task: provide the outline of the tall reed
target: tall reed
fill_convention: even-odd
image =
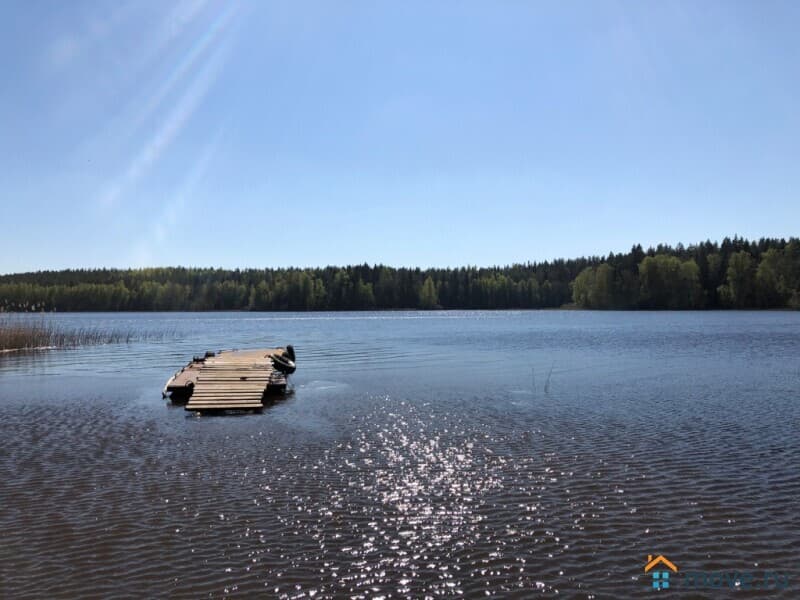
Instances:
[[[71,348],[87,345],[126,343],[137,341],[157,339],[163,339],[164,334],[138,333],[132,330],[126,330],[95,328],[66,328],[44,320],[39,321],[23,319],[0,318],[0,352],[40,349]]]

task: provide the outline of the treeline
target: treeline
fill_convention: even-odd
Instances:
[[[238,270],[167,268],[132,270],[78,270],[30,273],[0,276],[0,310],[114,311],[289,310],[337,310],[471,308],[477,309],[558,307],[571,301],[570,282],[590,261],[580,260],[496,268],[431,269],[426,270],[367,265],[313,269],[294,269]]]
[[[721,244],[706,242],[692,246],[659,246],[645,251],[638,244],[627,253],[488,268],[418,269],[363,265],[306,269],[257,269],[233,270],[194,268],[111,269],[48,271],[0,276],[0,311],[97,311],[312,310],[430,309],[512,309],[561,307],[573,302],[583,308],[614,309],[763,308],[800,307],[800,239],[762,239],[756,242],[726,238]]]
[[[574,301],[579,307],[599,309],[669,309],[673,310],[713,308],[800,308],[800,239],[764,239],[754,242],[738,238],[726,239],[720,244],[707,242],[687,247],[660,246],[645,253],[639,245],[626,254],[610,255],[599,264],[589,265],[579,273],[572,285]]]

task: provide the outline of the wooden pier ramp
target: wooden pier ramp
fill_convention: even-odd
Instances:
[[[265,395],[269,392],[285,391],[286,385],[286,377],[272,366],[271,355],[281,353],[283,349],[226,351],[206,358],[203,362],[192,365],[180,374],[186,373],[186,385],[190,387],[191,395],[185,409],[195,411],[258,409],[262,408]]]

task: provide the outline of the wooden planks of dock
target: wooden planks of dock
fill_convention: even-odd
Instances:
[[[205,359],[195,379],[191,396],[185,408],[192,411],[258,409],[263,407],[264,396],[270,387],[285,389],[286,383],[285,375],[274,369],[271,359],[272,353],[280,353],[282,349],[235,351],[223,352]]]

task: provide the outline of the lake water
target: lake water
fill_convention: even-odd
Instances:
[[[533,311],[529,312],[352,313],[82,314],[48,316],[67,326],[107,327],[165,334],[164,340],[0,357],[0,597],[209,597],[261,595],[280,598],[465,596],[614,598],[646,596],[653,586],[643,569],[648,554],[663,554],[679,566],[668,594],[690,596],[675,579],[687,571],[781,573],[789,578],[788,589],[760,592],[771,597],[798,597],[800,544],[800,407],[800,312],[685,313]],[[205,349],[266,347],[294,343],[299,360],[291,394],[258,414],[198,417],[162,400],[160,391],[169,375]]]

